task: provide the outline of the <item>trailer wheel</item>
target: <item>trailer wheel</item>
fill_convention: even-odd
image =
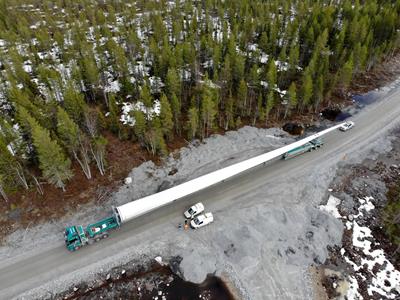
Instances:
[[[107,238],[108,236],[108,234],[105,234],[101,237],[103,238]]]
[[[80,247],[78,246],[76,247],[75,247],[74,251],[76,251],[80,249]]]
[[[98,236],[96,239],[95,237],[95,242],[101,241],[100,240],[100,238]]]

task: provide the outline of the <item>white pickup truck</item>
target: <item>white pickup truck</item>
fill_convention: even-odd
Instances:
[[[186,211],[184,213],[185,218],[190,219],[194,218],[197,215],[203,212],[204,210],[204,205],[200,202],[192,206]]]
[[[204,226],[213,222],[213,214],[210,212],[198,216],[193,219],[190,224],[193,229],[196,229]]]
[[[345,122],[341,127],[340,125],[339,130],[344,131],[346,131],[354,127],[355,123],[352,121],[349,121]]]

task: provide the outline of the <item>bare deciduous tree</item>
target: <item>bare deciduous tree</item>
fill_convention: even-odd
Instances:
[[[9,200],[7,195],[2,184],[2,178],[0,174],[0,194],[8,204]]]
[[[16,166],[14,168],[16,172],[17,176],[18,179],[22,186],[27,190],[29,189],[29,188],[24,172],[22,167],[20,163],[18,162],[16,162]]]
[[[91,145],[90,144],[90,149],[99,171],[101,175],[105,175],[105,166],[106,162],[105,161],[106,148],[107,140],[102,136],[98,136],[100,137],[95,138]]]
[[[92,138],[95,138],[97,136],[98,126],[98,112],[95,110],[87,110],[89,111],[85,112],[85,126],[88,133]]]
[[[32,175],[32,177],[36,185],[37,189],[37,191],[38,191],[40,195],[44,195],[44,192],[42,187],[36,176]]]
[[[89,142],[86,137],[80,136],[79,139],[79,149],[78,151],[74,150],[73,153],[74,157],[78,162],[87,178],[90,179],[92,178],[90,166],[90,162],[91,160],[89,156],[90,143]]]

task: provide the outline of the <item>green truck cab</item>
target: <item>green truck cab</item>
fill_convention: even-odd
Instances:
[[[66,246],[69,251],[75,251],[79,249],[88,243],[88,239],[83,228],[83,226],[79,225],[77,226],[71,226],[66,228],[65,231],[65,240]]]

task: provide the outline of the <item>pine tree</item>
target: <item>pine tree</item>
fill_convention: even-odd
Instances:
[[[263,102],[262,95],[263,94],[259,93],[257,99],[257,103],[256,110],[254,114],[253,121],[252,125],[255,126],[258,119],[261,119],[263,110]]]
[[[12,173],[12,177],[16,183],[14,186],[14,188],[16,184],[21,186],[26,189],[29,189],[28,182],[26,176],[27,171],[26,169],[27,145],[25,141],[21,138],[20,134],[21,134],[20,130],[16,130],[9,122],[0,118],[0,160],[2,163],[0,161],[0,171],[7,179]]]
[[[268,67],[267,79],[268,87],[269,90],[273,90],[276,86],[277,80],[277,72],[276,65],[274,59],[270,59],[270,61]]]
[[[50,134],[48,130],[43,128],[31,117],[30,122],[32,129],[32,137],[34,146],[37,152],[40,168],[44,177],[48,182],[65,191],[65,182],[72,178],[73,174],[70,168],[71,164],[70,160],[66,158],[61,148],[58,143],[50,138]]]
[[[234,100],[231,93],[230,92],[226,102],[225,111],[225,130],[227,130],[234,127]]]
[[[212,93],[206,88],[203,94],[202,100],[201,103],[201,116],[203,123],[203,136],[207,137],[209,132],[212,128],[214,126],[214,122],[217,111],[216,109],[216,105],[213,98],[212,97]]]
[[[87,106],[84,100],[84,96],[76,90],[76,88],[71,80],[69,83],[68,81],[64,94],[64,100],[63,104],[64,108],[72,118],[78,125],[82,124],[84,119],[84,115],[87,110]]]
[[[119,113],[118,115],[119,110],[116,101],[115,95],[111,94],[109,97],[109,113],[107,117],[108,128],[114,133],[120,133],[121,127],[119,119]]]
[[[86,56],[82,58],[81,65],[81,69],[83,70],[83,74],[84,80],[86,87],[91,93],[91,97],[92,101],[95,101],[95,94],[100,77],[98,68],[94,59],[88,56]]]
[[[188,112],[188,119],[187,123],[188,131],[188,136],[190,140],[195,138],[197,134],[199,126],[199,110],[195,107],[191,107]]]
[[[32,98],[29,94],[13,85],[12,85],[10,89],[7,91],[7,97],[13,105],[18,112],[18,108],[23,108],[36,118],[41,118],[42,114],[37,106],[33,103]],[[25,121],[24,119],[20,119],[21,123],[24,123]]]
[[[299,65],[299,47],[297,44],[293,44],[290,49],[289,54],[289,71],[291,76],[292,76],[296,73],[298,65]]]
[[[286,118],[290,112],[290,109],[296,107],[297,103],[297,91],[295,82],[292,82],[288,90],[288,103],[286,106],[284,118],[286,119]]]
[[[236,50],[231,63],[233,74],[232,72],[233,78],[233,84],[234,82],[235,86],[238,86],[240,82],[244,77],[245,67],[245,60],[243,56],[242,58],[242,55],[236,53]]]
[[[238,109],[240,110],[239,113],[242,116],[246,116],[245,112],[247,107],[247,105],[248,91],[246,82],[243,80],[241,80],[239,85],[238,92]]]
[[[61,142],[68,151],[72,153],[77,151],[79,147],[79,134],[80,136],[79,128],[64,110],[60,107],[58,107],[57,114],[57,133],[61,140]]]
[[[268,92],[266,104],[265,111],[265,118],[266,124],[266,126],[269,118],[269,115],[271,111],[274,107],[275,103],[275,97],[274,90],[273,92],[272,90]]]
[[[315,108],[316,113],[319,109],[320,104],[323,99],[324,94],[324,80],[322,75],[320,75],[317,80],[314,87],[314,94],[315,102],[314,104]]]
[[[91,179],[91,170],[89,165],[90,161],[89,154],[89,145],[87,137],[83,134],[79,128],[75,123],[64,110],[60,107],[58,107],[57,116],[57,132],[65,149],[74,157],[81,167],[84,173],[88,179]]]
[[[121,77],[127,76],[129,72],[128,67],[128,61],[126,57],[125,52],[123,48],[119,46],[114,42],[115,45],[113,51],[114,58],[115,62],[115,66],[118,76]]]
[[[144,135],[146,128],[146,120],[145,116],[143,112],[138,110],[136,110],[133,112],[133,116],[135,120],[134,131],[135,135],[139,141],[143,143],[144,141]]]
[[[147,84],[145,84],[142,88],[140,94],[140,101],[142,102],[146,109],[146,114],[148,117],[149,113],[149,110],[152,108],[153,104],[153,99],[151,95],[150,90]]]
[[[173,93],[170,100],[171,100],[171,107],[173,115],[175,131],[180,135],[180,124],[181,108],[181,104],[177,96]]]
[[[304,75],[303,74],[302,87],[302,98],[301,109],[308,108],[311,98],[313,94],[313,84],[311,75],[306,71]]]
[[[177,70],[173,68],[169,68],[167,73],[166,80],[165,91],[166,89],[166,95],[170,98],[172,98],[173,93],[174,94],[179,98],[181,94],[181,86],[179,77],[176,71]]]
[[[344,65],[340,72],[339,83],[342,90],[346,89],[348,85],[349,85],[352,78],[354,65],[353,60],[353,55],[351,54],[349,58],[345,64]]]
[[[3,196],[6,200],[6,190],[13,188],[15,186],[16,180],[15,168],[16,162],[14,157],[10,151],[4,139],[0,136],[0,174],[1,178],[0,187],[3,191]]]
[[[173,117],[170,104],[165,94],[162,94],[160,101],[160,107],[161,105],[160,112],[160,120],[163,134],[168,139],[166,140],[170,140],[173,136],[173,132],[172,132],[174,125],[173,121]]]
[[[154,155],[158,153],[162,154],[160,155],[165,155],[167,152],[167,148],[164,140],[162,131],[160,121],[158,118],[154,118],[152,122],[152,126],[148,127],[145,133],[145,137],[146,145],[149,151]]]
[[[268,52],[269,43],[268,42],[268,36],[266,32],[264,30],[261,35],[259,41],[259,45],[261,49],[265,52]]]

